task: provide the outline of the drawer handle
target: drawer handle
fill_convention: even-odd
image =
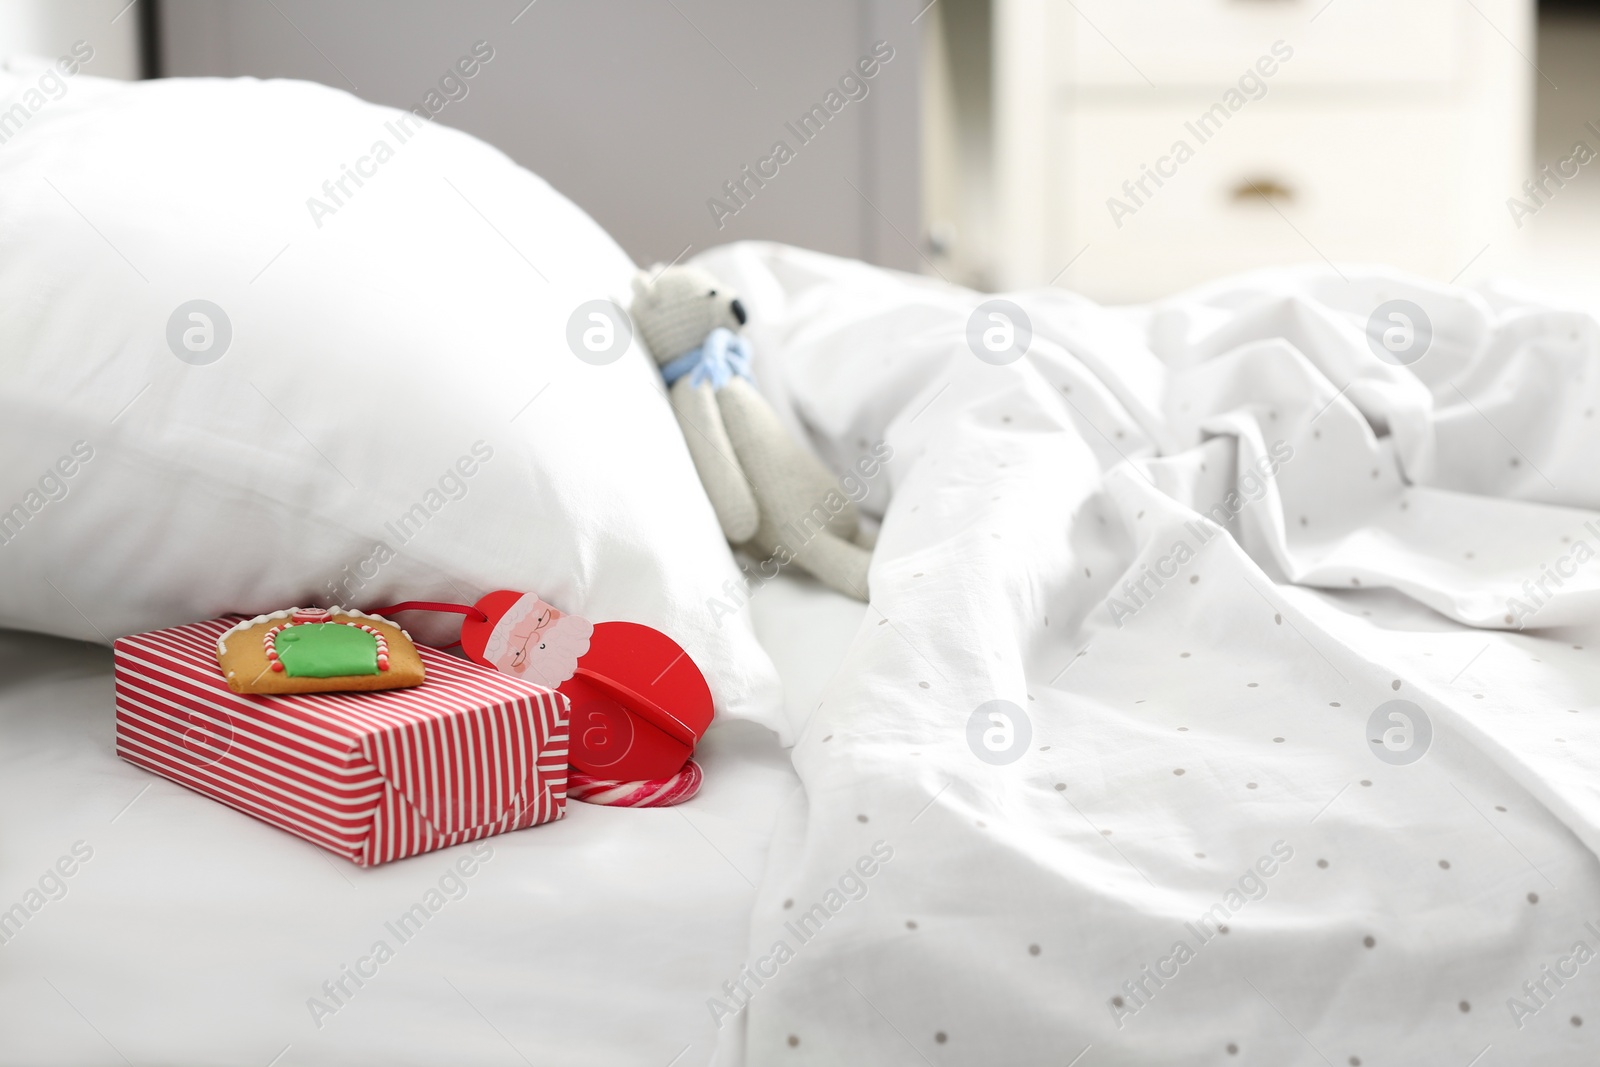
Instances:
[[[1244,178],[1232,188],[1231,198],[1235,203],[1254,202],[1264,200],[1270,204],[1287,203],[1292,202],[1296,195],[1294,189],[1286,183],[1270,177]]]

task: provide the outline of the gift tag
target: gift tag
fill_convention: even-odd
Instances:
[[[534,594],[502,590],[485,595],[475,605],[485,618],[467,617],[462,625],[461,648],[468,658],[506,674],[554,689],[572,677],[581,658],[589,651],[594,626],[582,617],[561,612]]]
[[[589,651],[581,658],[572,677],[559,687],[572,706],[569,761],[580,771],[610,781],[660,780],[680,771],[713,718],[712,696],[704,677],[687,653],[668,636],[647,626],[629,622],[605,622],[594,625]]]

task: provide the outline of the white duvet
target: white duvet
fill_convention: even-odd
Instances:
[[[1033,327],[1026,357],[1000,366],[976,358],[965,337],[979,295],[791,249],[741,244],[701,258],[745,295],[762,384],[839,470],[884,438],[895,455],[870,501],[884,511],[867,618],[793,751],[805,794],[781,819],[755,909],[745,967],[704,995],[722,1062],[809,1064],[1579,1064],[1600,1050],[1600,791],[1600,637],[1596,623],[1600,490],[1600,325],[1587,316],[1366,270],[1276,272],[1227,281],[1140,312],[1106,310],[1058,292],[1015,296]],[[1364,331],[1377,306],[1398,298],[1424,308],[1434,337],[1410,366],[1378,358]]]

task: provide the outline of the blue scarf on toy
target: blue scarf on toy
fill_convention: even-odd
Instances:
[[[709,381],[716,392],[722,390],[734,376],[751,380],[749,345],[743,337],[725,328],[715,328],[707,337],[700,347],[687,351],[661,367],[661,372],[669,388],[687,374],[693,386]]]

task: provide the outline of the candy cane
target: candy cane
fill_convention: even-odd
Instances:
[[[660,807],[674,805],[688,800],[697,794],[703,780],[703,772],[696,762],[690,758],[678,772],[663,779],[627,782],[595,778],[572,768],[569,773],[567,794],[570,799],[598,805],[633,807]]]

